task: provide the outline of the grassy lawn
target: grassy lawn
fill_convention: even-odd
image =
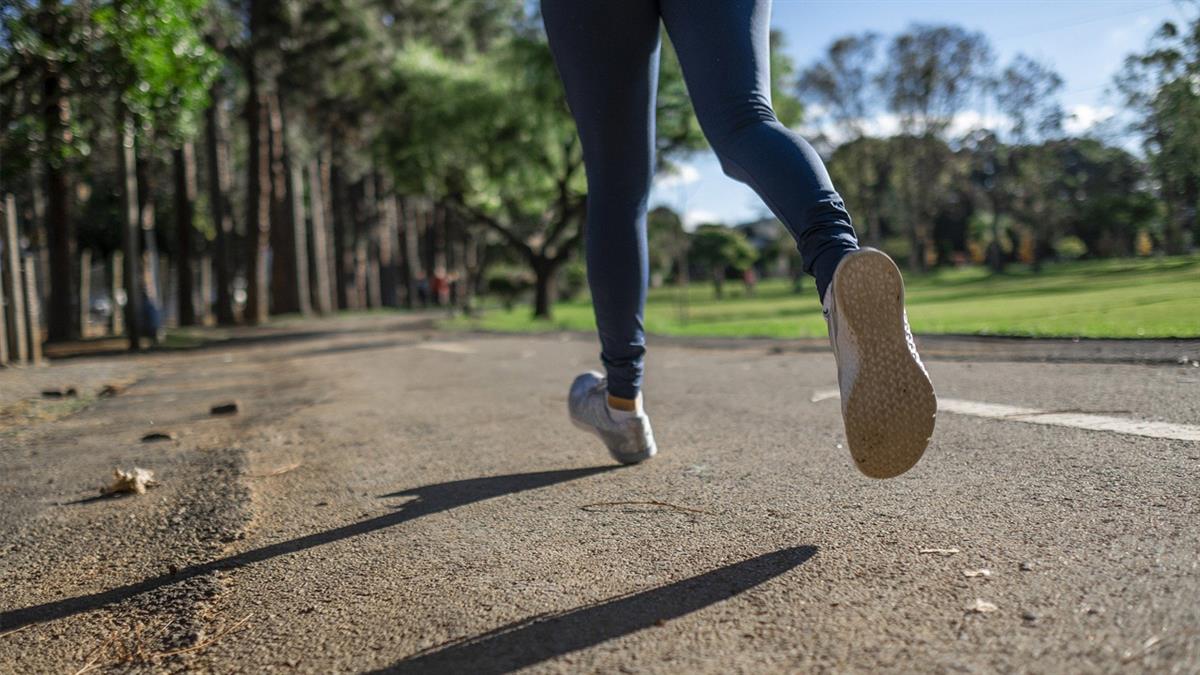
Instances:
[[[1200,255],[1170,258],[1093,261],[1047,265],[1039,275],[1018,266],[999,276],[977,268],[945,270],[906,280],[910,321],[915,332],[1050,337],[1200,337]],[[794,294],[788,281],[774,279],[761,282],[754,297],[747,296],[740,283],[728,283],[725,300],[715,300],[711,284],[694,284],[685,290],[672,287],[651,290],[647,305],[646,328],[652,334],[682,336],[759,337],[823,337],[826,331],[811,278],[800,294]],[[519,332],[594,329],[594,320],[588,298],[557,303],[552,320],[534,320],[526,303],[510,311],[487,305],[482,317],[448,320],[447,327]]]

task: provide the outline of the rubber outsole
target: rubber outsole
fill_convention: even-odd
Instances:
[[[836,270],[831,286],[837,311],[858,353],[858,370],[847,396],[843,397],[842,410],[849,449],[857,467],[868,477],[890,478],[908,471],[920,460],[928,445],[935,426],[937,403],[931,380],[908,348],[904,324],[904,285],[899,269],[887,255],[873,249],[861,249],[845,257]]]

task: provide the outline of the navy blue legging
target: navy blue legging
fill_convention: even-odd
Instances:
[[[806,271],[814,276],[822,298],[839,260],[858,245],[849,215],[817,153],[802,138],[781,124],[773,112],[770,95],[769,44],[770,0],[542,0],[542,13],[550,45],[581,140],[588,184],[586,247],[588,274],[610,395],[635,399],[641,386],[645,348],[643,313],[648,275],[646,212],[655,163],[655,112],[661,24],[665,25],[677,53],[697,117],[726,174],[751,186],[794,236]]]

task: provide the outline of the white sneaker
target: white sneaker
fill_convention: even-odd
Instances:
[[[634,464],[639,463],[655,455],[657,450],[648,417],[642,409],[640,395],[636,412],[626,414],[609,408],[607,400],[606,379],[597,372],[588,372],[576,377],[570,389],[568,403],[569,416],[575,426],[595,434],[604,442],[614,459],[624,464]]]
[[[831,343],[837,363],[843,416],[849,450],[859,469],[869,477],[886,478],[900,475],[916,464],[927,447],[934,428],[937,405],[932,383],[916,349],[905,311],[903,282],[899,269],[887,255],[875,249],[864,248],[849,254],[840,261],[826,295],[824,305]]]

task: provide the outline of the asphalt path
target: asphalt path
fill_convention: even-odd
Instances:
[[[45,369],[0,372],[0,671],[423,672],[895,672],[1198,672],[1200,666],[1200,444],[1186,435],[1200,428],[1200,367],[1163,357],[1128,364],[1075,353],[1061,343],[1043,361],[1025,344],[1018,360],[973,344],[929,363],[939,397],[957,404],[940,415],[932,445],[919,466],[900,478],[878,482],[858,474],[843,443],[832,356],[825,350],[782,348],[771,342],[652,341],[645,395],[661,454],[643,466],[617,468],[596,440],[567,422],[564,395],[573,375],[597,365],[596,345],[573,335],[505,336],[440,333],[414,321],[376,318],[283,330],[181,353],[62,361]],[[140,496],[97,498],[112,468],[152,468],[162,484]],[[1097,418],[1177,431],[1175,438],[1053,422]],[[31,401],[43,387],[77,386],[78,402]],[[208,407],[235,398],[237,415],[211,416]],[[107,383],[120,381],[118,396],[91,398]],[[158,443],[139,440],[155,429],[175,437]]]

